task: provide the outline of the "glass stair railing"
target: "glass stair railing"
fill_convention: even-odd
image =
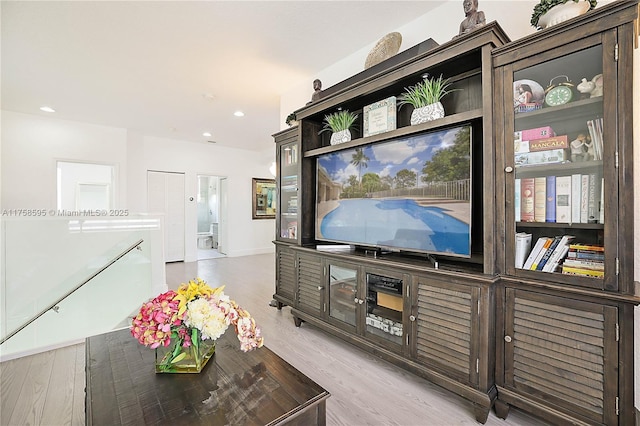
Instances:
[[[130,318],[143,302],[166,289],[162,244],[161,217],[145,216],[123,218],[3,218],[1,225],[3,235],[1,273],[2,281],[0,303],[0,360],[5,360],[83,341],[86,337],[129,326]]]

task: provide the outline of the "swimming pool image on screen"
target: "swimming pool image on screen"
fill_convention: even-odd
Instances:
[[[471,252],[470,125],[454,128],[321,155],[317,160],[317,202],[316,239],[378,248],[444,254],[461,257],[469,257]]]
[[[464,255],[469,253],[469,225],[449,215],[445,209],[437,206],[421,206],[411,199],[375,200],[371,199],[341,200],[339,206],[324,217],[321,224],[321,233],[323,237],[333,240],[359,242],[365,245],[414,249],[421,251],[453,253]]]

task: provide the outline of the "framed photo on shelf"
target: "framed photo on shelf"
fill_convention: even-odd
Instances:
[[[276,184],[274,179],[270,179],[252,178],[252,219],[275,219],[276,209]]]
[[[390,131],[396,129],[396,97],[393,96],[366,106],[363,109],[363,118],[364,124],[363,137],[370,136]]]

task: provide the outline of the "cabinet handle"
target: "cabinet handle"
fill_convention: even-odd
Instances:
[[[413,315],[410,315],[409,318],[410,321],[414,322],[416,319],[417,318]]]
[[[508,336],[508,335],[504,337],[505,342],[509,343],[513,341],[512,340],[511,336]]]
[[[359,299],[358,303],[361,304],[362,304],[366,301],[363,299]]]
[[[505,168],[505,172],[509,173],[513,172],[513,167],[509,166],[508,166]]]
[[[355,299],[354,297],[354,303],[356,303],[356,305],[359,301],[360,300],[356,297]]]
[[[318,286],[317,288],[318,290],[322,290],[325,288],[322,286]]]

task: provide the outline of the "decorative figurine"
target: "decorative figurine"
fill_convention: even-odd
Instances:
[[[591,92],[590,97],[592,98],[600,96],[604,95],[603,94],[603,76],[602,74],[598,74],[592,78],[592,82],[594,83],[594,88]]]
[[[581,133],[570,143],[571,157],[571,162],[577,162],[588,161],[590,155],[589,150],[593,150],[593,143],[589,140],[585,134]]]
[[[581,94],[580,98],[582,99],[586,99],[590,97],[592,92],[595,88],[595,84],[593,81],[589,81],[585,78],[582,78],[581,83],[577,84],[577,89]]]
[[[465,14],[466,18],[461,22],[459,31],[459,35],[467,33],[477,28],[485,25],[486,21],[485,17],[484,12],[478,10],[478,0],[463,0],[463,7]]]
[[[312,95],[311,102],[314,102],[320,99],[320,95],[322,86],[322,82],[318,79],[313,80],[313,86],[314,92]]]

